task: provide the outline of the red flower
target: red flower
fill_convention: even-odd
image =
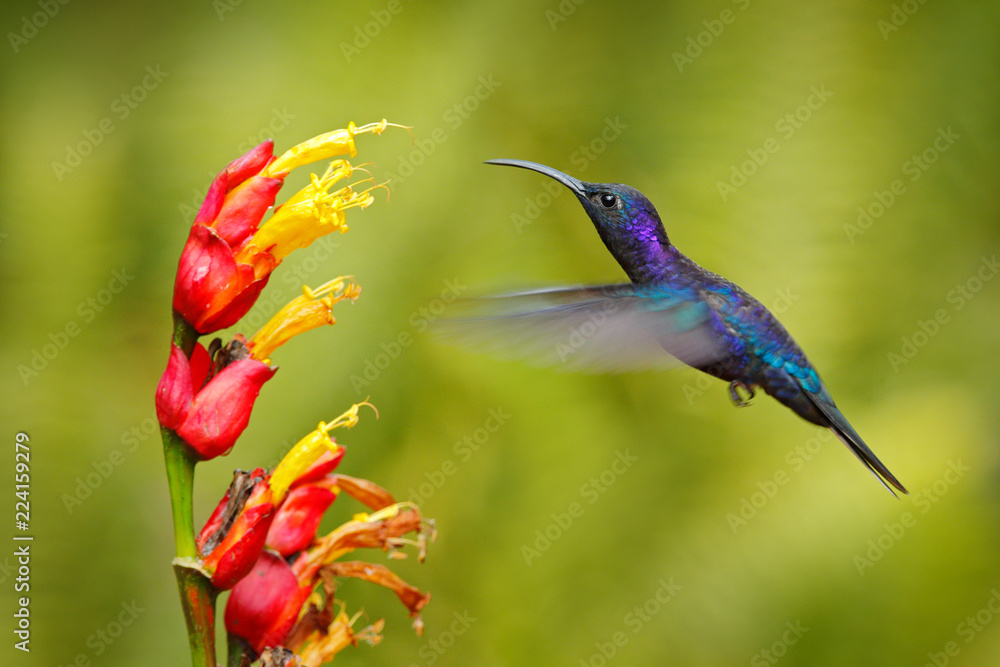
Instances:
[[[342,613],[334,614],[334,577],[357,577],[392,589],[411,613],[418,634],[423,626],[418,615],[430,597],[409,585],[383,566],[359,562],[335,562],[342,556],[360,548],[378,548],[390,552],[390,557],[404,557],[398,549],[407,544],[416,544],[422,561],[428,538],[433,539],[433,529],[409,503],[395,504],[391,494],[372,483],[333,473],[345,453],[330,435],[330,430],[356,425],[361,404],[356,404],[330,423],[321,422],[316,429],[298,441],[269,476],[260,468],[251,473],[239,473],[229,492],[213,513],[198,539],[198,546],[204,557],[203,568],[213,572],[213,584],[228,583],[254,552],[259,555],[251,571],[233,585],[224,616],[228,632],[243,639],[257,657],[267,648],[284,646],[300,653],[305,664],[321,664],[360,637],[377,641],[381,622],[356,634],[352,629],[353,620]],[[323,513],[341,490],[367,505],[375,513],[358,515],[325,537],[315,540],[315,533]],[[250,510],[266,505],[268,511],[277,504],[273,518],[259,519]],[[281,553],[263,547],[257,531],[269,524],[265,543]],[[321,582],[324,595],[318,602],[309,597]],[[227,577],[221,577],[222,564],[228,564],[234,563]],[[301,552],[292,565],[282,557]],[[243,519],[249,528],[236,535]],[[411,532],[417,533],[416,541],[402,537]],[[220,545],[206,554],[210,541]],[[250,496],[241,508],[240,498]]]
[[[311,651],[328,662],[335,653],[351,643],[352,633],[342,634],[351,624],[343,614],[333,618],[335,588],[328,581],[334,577],[358,578],[390,588],[408,609],[418,633],[423,629],[419,614],[431,596],[409,585],[382,565],[356,561],[338,562],[337,558],[358,548],[378,548],[403,557],[395,548],[412,542],[401,537],[410,531],[418,534],[417,543],[424,545],[429,535],[419,512],[393,505],[371,515],[361,515],[343,525],[318,541],[290,565],[276,553],[265,550],[251,572],[233,587],[224,613],[227,631],[244,639],[258,655],[267,647],[287,646],[303,656]],[[323,583],[322,608],[310,596],[316,586]],[[311,603],[307,609],[302,608],[308,599]],[[320,664],[319,659],[305,664]]]
[[[306,247],[316,239],[333,231],[346,231],[345,210],[354,207],[366,208],[373,200],[367,190],[357,193],[348,184],[331,193],[330,187],[353,174],[353,167],[345,160],[335,160],[321,177],[313,176],[311,184],[285,202],[262,227],[261,220],[273,203],[289,172],[299,166],[338,155],[356,155],[355,135],[366,133],[380,134],[390,124],[384,121],[359,127],[351,123],[347,128],[315,137],[294,147],[276,159],[273,155],[273,142],[266,141],[233,162],[216,177],[195,220],[180,259],[175,281],[173,309],[202,335],[234,325],[253,306],[275,267],[294,249]]]
[[[231,588],[250,572],[263,550],[265,539],[274,516],[274,509],[267,474],[259,468],[251,473],[238,471],[233,483],[203,528],[196,541],[199,552],[203,557],[202,568],[209,576],[213,585],[222,591]]]
[[[156,406],[158,418],[161,425],[174,431],[205,460],[225,454],[230,450],[247,425],[253,405],[262,386],[276,372],[266,364],[251,357],[234,361],[211,376],[211,359],[203,346],[197,343],[189,360],[177,345],[172,345],[170,360],[156,390]]]
[[[323,479],[330,473],[338,467],[344,456],[346,450],[342,446],[336,445],[335,441],[332,437],[329,444],[336,449],[324,450],[307,469],[296,477],[290,488],[295,488],[301,485],[317,482]],[[336,420],[333,424],[337,424]]]
[[[256,653],[260,654],[265,647],[275,647],[283,645],[298,618],[301,607],[310,594],[313,586],[312,582],[301,586],[290,566],[278,555],[265,550],[260,557],[251,572],[234,586],[227,603],[224,620],[227,631],[246,640]]]
[[[233,325],[253,306],[277,261],[268,266],[264,258],[257,267],[236,262],[234,252],[255,233],[265,212],[272,206],[286,174],[278,178],[260,175],[266,166],[274,161],[272,141],[266,141],[229,165],[214,181],[196,218],[181,256],[175,282],[173,308],[200,333],[205,334]]]
[[[266,543],[268,547],[287,557],[304,549],[311,544],[324,513],[336,498],[337,494],[332,488],[332,484],[325,485],[318,483],[299,487],[290,491],[277,513],[268,533]]]
[[[345,450],[339,447],[334,451],[325,451],[293,484],[293,489],[283,499],[272,494],[269,474],[259,467],[250,473],[237,470],[233,482],[197,537],[196,544],[203,561],[201,565],[216,588],[223,590],[231,588],[252,569],[266,544],[286,557],[311,545],[323,514],[339,493],[334,476],[326,476],[339,464]],[[279,503],[281,510],[274,510]]]

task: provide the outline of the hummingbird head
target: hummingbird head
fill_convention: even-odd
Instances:
[[[563,184],[574,193],[583,206],[607,248],[634,282],[644,282],[662,275],[663,265],[673,250],[659,216],[654,206],[642,193],[627,185],[614,183],[594,183],[584,182],[547,166],[528,161],[502,159],[485,161],[489,164],[518,167],[541,173]]]

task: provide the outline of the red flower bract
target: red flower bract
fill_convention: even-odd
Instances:
[[[318,482],[295,487],[291,490],[281,504],[268,531],[266,542],[267,547],[276,550],[283,556],[288,557],[308,547],[312,543],[323,515],[337,497],[332,482]]]
[[[232,484],[198,536],[196,542],[199,552],[203,557],[202,568],[209,576],[214,586],[221,590],[232,588],[237,582],[249,573],[263,551],[265,539],[275,514],[267,474],[258,467],[251,473],[237,471]]]
[[[194,224],[182,254],[175,282],[174,309],[201,334],[207,334],[233,325],[252,307],[267,282],[276,262],[258,264],[263,268],[261,278],[256,274],[254,266],[235,262],[233,249],[212,228]]]
[[[255,233],[267,209],[271,207],[284,179],[260,176],[260,172],[273,161],[273,142],[266,141],[232,163],[215,179],[195,220],[180,259],[175,282],[173,308],[202,335],[233,325],[252,307],[277,263],[266,252],[257,255],[254,265],[236,262],[234,255]]]
[[[342,460],[346,451],[344,447],[337,446],[335,451],[325,451],[303,472],[295,478],[290,487],[292,489],[307,484],[320,481],[337,468]]]
[[[211,365],[207,352],[199,343],[195,345],[190,361],[176,345],[172,345],[170,359],[156,391],[156,406],[158,419],[162,425],[176,432],[203,460],[226,454],[246,427],[255,401],[263,384],[276,372],[264,362],[249,358],[232,362],[205,382],[208,377]]]
[[[224,620],[227,631],[245,639],[259,655],[267,646],[275,647],[283,645],[298,617],[302,605],[311,592],[312,585],[301,586],[291,568],[281,557],[265,550],[250,573],[236,584],[231,593],[227,603]]]

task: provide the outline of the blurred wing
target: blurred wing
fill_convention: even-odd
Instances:
[[[603,286],[548,289],[463,301],[464,316],[442,321],[436,328],[443,338],[454,340],[487,352],[522,358],[569,369],[603,372],[671,368],[682,362],[690,365],[703,364],[722,357],[721,339],[709,325],[710,309],[704,302],[665,297],[642,286],[624,284]]]

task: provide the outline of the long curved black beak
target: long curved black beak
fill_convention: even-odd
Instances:
[[[586,193],[584,183],[577,179],[550,167],[537,163],[523,160],[503,159],[486,160],[484,163],[496,165],[517,167],[541,173],[563,184],[580,197],[585,197]]]

